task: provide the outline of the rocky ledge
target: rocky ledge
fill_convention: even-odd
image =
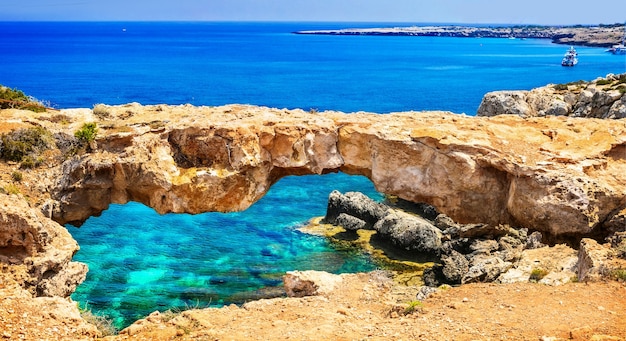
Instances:
[[[611,75],[588,82],[580,81],[563,84],[553,84],[528,91],[498,91],[487,93],[484,97],[477,111],[477,116],[493,116],[505,114],[516,115],[523,117],[561,116],[595,118],[614,119],[626,118],[626,74]]]
[[[373,240],[372,234],[367,234],[362,230],[372,230],[379,239],[394,246],[393,254],[402,254],[404,259],[417,259],[433,261],[435,266],[429,266],[420,274],[426,287],[417,295],[420,300],[443,284],[454,285],[482,282],[508,283],[533,281],[549,285],[559,285],[573,281],[587,282],[607,278],[619,278],[626,267],[626,224],[622,224],[603,244],[593,239],[583,238],[576,241],[573,247],[563,244],[548,246],[539,231],[530,232],[527,228],[515,228],[509,225],[465,224],[457,223],[428,204],[416,204],[394,200],[386,203],[378,203],[358,192],[340,193],[336,191],[330,193],[327,212],[320,223],[334,225],[342,229],[329,228],[325,235],[333,239],[341,235],[342,239],[357,240],[357,246]],[[370,239],[363,242],[360,238],[349,238],[345,235],[352,232],[359,236],[368,235]],[[372,253],[375,258],[382,257],[376,253]]]
[[[449,25],[431,26],[392,27],[378,28],[352,28],[332,30],[297,31],[296,34],[341,35],[366,35],[389,36],[419,36],[475,38],[518,38],[551,39],[553,43],[561,44],[606,47],[621,43],[624,33],[624,26],[620,24],[613,25],[587,26],[538,26],[534,25],[518,26],[488,26],[478,27]]]

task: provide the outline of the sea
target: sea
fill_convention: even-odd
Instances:
[[[0,22],[0,84],[21,90],[54,108],[90,108],[99,103],[115,105],[127,103],[216,106],[235,103],[292,109],[387,113],[399,111],[441,110],[474,116],[484,94],[496,90],[527,90],[548,84],[590,80],[612,73],[626,73],[626,57],[607,54],[603,48],[577,47],[580,62],[574,67],[561,67],[560,61],[569,46],[556,45],[547,40],[389,36],[296,35],[292,32],[305,30],[421,25],[414,23],[211,22]],[[286,271],[314,269],[338,273],[369,271],[379,267],[365,252],[299,231],[312,218],[324,215],[330,191],[360,191],[379,201],[384,199],[367,178],[339,173],[320,176],[290,176],[279,181],[262,199],[241,213],[161,214],[139,203],[113,204],[98,217],[91,217],[80,227],[66,226],[81,247],[73,259],[86,263],[90,269],[86,280],[71,297],[93,313],[107,316],[120,329],[151,312],[236,304],[280,293],[281,278]]]

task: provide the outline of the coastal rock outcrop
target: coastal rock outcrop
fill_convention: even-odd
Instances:
[[[626,118],[626,74],[619,75],[609,75],[604,78],[599,78],[591,82],[578,82],[550,85],[526,91],[498,91],[487,93],[484,97],[477,111],[477,116],[493,116],[505,114],[517,115],[522,117],[563,116],[612,119]]]
[[[518,38],[551,39],[553,43],[560,44],[608,47],[621,42],[624,30],[623,25],[617,24],[615,25],[585,26],[535,26],[521,25],[515,26],[487,27],[483,26],[477,27],[465,26],[417,26],[395,27],[365,28],[352,28],[329,30],[299,31],[294,33],[299,34],[346,35],[402,36],[454,37],[459,38]]]
[[[77,285],[83,282],[86,276],[87,268],[85,264],[71,261],[74,254],[78,249],[78,245],[66,229],[55,222],[47,218],[37,209],[29,207],[27,203],[14,195],[0,194],[0,268],[3,274],[22,284],[24,288],[34,296],[55,296],[66,297],[73,293]]]
[[[272,184],[285,175],[321,174],[339,171],[368,176],[379,191],[410,201],[428,203],[460,223],[508,224],[558,236],[606,234],[626,206],[626,120],[571,119],[564,117],[522,118],[517,116],[471,117],[440,112],[411,112],[383,115],[363,113],[309,112],[238,105],[217,107],[167,106],[143,106],[131,104],[97,110],[78,109],[42,114],[13,110],[3,111],[3,119],[38,125],[56,134],[72,135],[84,122],[97,122],[99,130],[94,151],[61,159],[59,166],[28,172],[26,176],[37,176],[41,185],[38,202],[43,211],[57,222],[79,224],[90,216],[98,214],[111,203],[142,202],[161,213],[176,212],[236,211],[245,209],[264,195]],[[61,116],[70,123],[58,124],[49,116]]]
[[[364,225],[358,229],[374,229],[379,237],[396,246],[398,250],[387,250],[411,259],[434,260],[434,264],[423,271],[423,280],[426,286],[417,295],[425,295],[441,285],[455,285],[486,282],[511,283],[532,281],[548,285],[562,285],[575,279],[581,281],[594,281],[620,276],[626,264],[626,232],[617,232],[603,246],[593,239],[583,238],[577,250],[564,244],[550,246],[543,243],[541,233],[536,231],[529,234],[527,229],[516,229],[506,225],[470,224],[459,224],[444,214],[438,214],[434,219],[422,205],[399,204],[393,200],[385,203],[370,202],[369,207],[384,208],[386,213],[372,227]],[[333,191],[329,198],[329,212],[338,207],[350,207],[359,206],[372,200],[352,192],[343,195]],[[308,282],[297,282],[290,278],[285,283],[301,291],[313,292],[315,288]],[[354,210],[341,214],[363,222],[362,216],[372,216],[368,210]],[[325,219],[321,222],[341,227],[349,231],[342,223],[351,219]],[[401,205],[408,210],[399,209]]]

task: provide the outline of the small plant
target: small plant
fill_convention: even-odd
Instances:
[[[548,273],[548,271],[544,269],[538,268],[536,268],[531,271],[531,273],[529,279],[530,282],[538,282],[545,277]]]
[[[83,319],[88,323],[94,325],[101,334],[101,337],[111,336],[117,334],[117,330],[113,324],[112,320],[105,316],[94,314],[85,304],[85,308],[79,307],[80,314]]]
[[[600,79],[595,83],[598,85],[607,85],[612,83],[612,81],[607,79]]]
[[[611,272],[611,277],[615,279],[615,280],[622,281],[626,282],[626,269],[616,269]]]
[[[41,127],[35,127],[31,128],[15,130],[0,136],[0,158],[10,161],[26,163],[28,165],[21,168],[31,168],[39,164],[35,161],[39,159],[39,154],[48,149],[53,144],[52,133]]]
[[[16,195],[20,194],[21,192],[19,188],[19,187],[14,184],[8,184],[4,189],[5,192],[9,194]]]
[[[410,302],[409,302],[407,307],[405,308],[404,313],[406,315],[413,314],[411,313],[417,312],[421,312],[423,307],[423,303],[421,301],[415,300]]]
[[[85,144],[88,144],[94,141],[96,137],[97,133],[97,124],[93,122],[89,123],[85,123],[80,129],[75,132],[74,136],[81,142]]]
[[[570,89],[568,88],[570,87],[566,84],[557,84],[553,86],[555,90],[562,91]]]
[[[30,169],[38,167],[43,163],[43,159],[40,157],[34,157],[31,155],[27,155],[22,158],[19,169]]]
[[[107,106],[103,104],[96,104],[92,110],[93,114],[101,120],[103,120],[111,117],[111,115]]]
[[[23,179],[23,174],[21,172],[17,171],[13,171],[11,175],[13,181],[17,182],[21,182]]]

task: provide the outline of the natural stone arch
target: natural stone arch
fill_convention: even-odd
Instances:
[[[339,171],[368,176],[380,192],[396,195],[406,200],[429,203],[459,222],[479,222],[493,224],[510,224],[554,234],[589,234],[602,229],[602,224],[626,206],[624,191],[626,164],[625,159],[613,156],[626,144],[626,123],[621,121],[579,120],[560,118],[525,119],[509,116],[486,118],[467,117],[448,113],[346,114],[334,112],[310,113],[299,110],[283,110],[249,106],[201,107],[136,107],[111,107],[111,116],[116,117],[118,110],[123,111],[125,123],[132,131],[109,133],[99,138],[97,151],[66,161],[58,170],[51,201],[44,207],[56,221],[78,223],[104,209],[112,202],[139,201],[161,212],[178,212],[235,211],[245,209],[264,195],[273,183],[285,175],[320,174]],[[181,117],[155,128],[145,123],[146,117],[162,120]]]

